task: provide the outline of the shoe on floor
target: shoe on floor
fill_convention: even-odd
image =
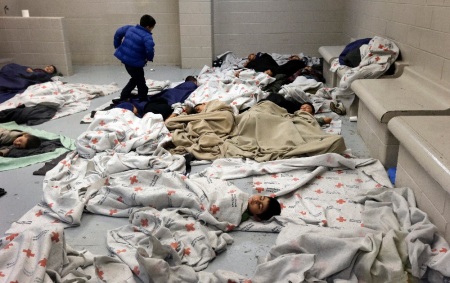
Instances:
[[[330,108],[331,110],[339,115],[344,115],[346,114],[346,110],[343,104],[341,103],[337,103],[335,104],[334,102],[330,102]]]

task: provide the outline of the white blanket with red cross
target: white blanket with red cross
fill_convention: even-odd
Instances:
[[[15,96],[6,102],[1,104],[0,105],[0,110],[11,109],[23,105],[30,107],[40,104],[57,108],[58,110],[52,119],[54,119],[80,112],[88,109],[91,100],[97,97],[109,95],[118,91],[119,89],[117,85],[118,84],[100,85],[65,83],[58,81],[53,81],[45,83],[30,86],[22,93]]]
[[[235,114],[238,114],[240,110],[243,110],[252,106],[262,99],[267,97],[267,93],[263,92],[261,88],[273,82],[275,79],[263,73],[252,70],[244,70],[239,73],[239,77],[236,77],[236,70],[232,70],[223,71],[218,68],[212,68],[205,66],[200,73],[198,77],[199,87],[186,99],[185,103],[194,106],[198,104],[217,99],[222,101],[228,104],[232,107]]]
[[[334,101],[338,100],[343,102],[345,107],[349,108],[354,98],[354,93],[351,88],[351,83],[358,79],[376,79],[386,72],[389,68],[397,59],[400,51],[398,46],[391,40],[375,35],[367,45],[364,45],[360,47],[361,59],[359,66],[352,68],[345,66],[339,65],[339,58],[336,58],[331,64],[330,71],[335,72],[339,69],[345,69],[346,71],[339,83],[338,87],[334,88],[323,88],[318,90],[316,94],[318,96],[326,98],[330,98]]]

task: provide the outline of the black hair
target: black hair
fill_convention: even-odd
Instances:
[[[27,149],[31,149],[38,148],[41,144],[41,139],[36,136],[27,133],[23,135],[27,138],[27,141],[25,147]]]
[[[312,114],[314,115],[316,113],[314,105],[310,102],[305,102],[301,105],[306,104],[310,106],[311,106],[313,113]]]
[[[156,23],[155,19],[151,16],[146,14],[147,15],[143,15],[140,20],[140,25],[143,27],[151,27],[151,28],[155,26],[156,24]]]
[[[185,82],[190,81],[195,82],[193,83],[197,82],[197,81],[196,77],[189,75],[191,76],[187,76],[185,79]]]
[[[267,209],[262,213],[256,216],[262,220],[267,220],[271,218],[272,216],[276,215],[280,215],[281,211],[281,206],[277,199],[272,197],[269,197],[269,203]]]

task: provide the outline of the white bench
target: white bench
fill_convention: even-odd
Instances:
[[[450,241],[450,143],[450,131],[448,131],[448,125],[450,121],[450,116],[404,116],[392,118],[388,124],[388,128],[399,141],[399,151],[395,187],[410,187],[414,192],[417,204],[419,208],[427,213],[431,221],[437,226],[438,230],[449,243]]]
[[[340,53],[341,54],[345,47],[344,45],[340,46],[321,46],[318,50],[321,55],[323,59],[323,75],[325,79],[326,85],[329,87],[336,87],[338,83],[337,76],[338,75],[334,72],[330,72],[331,63],[334,59],[339,57]]]
[[[367,146],[373,158],[379,159],[386,168],[392,167],[396,166],[399,147],[399,142],[388,129],[388,122],[393,118],[398,116],[441,115],[450,115],[450,90],[435,82],[423,76],[409,67],[405,67],[403,74],[399,77],[394,79],[358,80],[353,82],[351,87],[359,99],[358,121],[357,128],[358,132]]]

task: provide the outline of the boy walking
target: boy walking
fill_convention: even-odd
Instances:
[[[132,90],[137,86],[139,100],[143,101],[147,101],[148,88],[146,85],[144,73],[144,67],[148,61],[153,61],[154,55],[154,43],[152,35],[152,31],[156,24],[155,19],[149,15],[143,15],[140,20],[140,24],[135,26],[129,25],[118,28],[114,36],[114,46],[116,50],[114,54],[125,66],[128,73],[131,77],[129,81],[122,91],[120,97],[120,101],[126,101],[130,99]]]

